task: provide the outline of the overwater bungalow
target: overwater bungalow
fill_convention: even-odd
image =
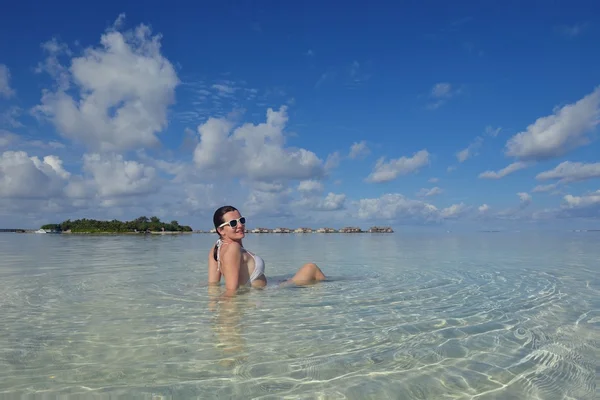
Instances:
[[[336,233],[337,231],[336,229],[327,227],[323,227],[325,228],[320,228],[315,232],[320,233]]]
[[[363,232],[361,228],[359,227],[344,227],[339,230],[340,233],[361,233]]]
[[[250,231],[253,233],[270,233],[272,232],[271,229],[259,227],[252,230]]]
[[[373,233],[392,233],[394,232],[392,228],[390,227],[384,227],[372,226],[368,231],[368,232]]]

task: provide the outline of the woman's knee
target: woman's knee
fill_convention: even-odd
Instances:
[[[318,266],[314,263],[307,263],[302,266],[291,280],[297,284],[303,284],[322,280],[326,278]]]
[[[310,276],[315,280],[321,280],[325,279],[325,276],[319,267],[314,263],[308,263],[303,266],[303,270],[304,269],[308,271]]]

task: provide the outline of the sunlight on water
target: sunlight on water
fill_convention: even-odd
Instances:
[[[598,234],[507,234],[461,235],[350,234],[248,235],[243,244],[265,258],[270,285],[265,291],[251,290],[226,303],[205,286],[207,253],[215,235],[157,236],[153,237],[0,234],[0,398],[90,398],[166,399],[179,398],[470,399],[597,399],[597,373],[600,356],[600,287]],[[291,276],[304,262],[315,261],[330,278],[325,282],[305,288],[280,288],[276,283]]]

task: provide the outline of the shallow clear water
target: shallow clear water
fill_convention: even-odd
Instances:
[[[395,234],[248,234],[243,244],[265,258],[270,285],[266,290],[252,290],[229,302],[218,302],[205,285],[207,252],[216,236],[201,234],[178,236],[103,236],[0,234],[0,398],[173,398],[475,399],[597,399],[600,352],[600,233],[538,234],[533,233],[430,234]],[[304,262],[315,261],[331,279],[307,288],[279,288],[277,282],[291,276]]]

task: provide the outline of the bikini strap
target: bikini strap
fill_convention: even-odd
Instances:
[[[225,242],[220,238],[219,238],[216,243],[215,245],[217,249],[217,270],[220,272],[220,248],[224,245],[229,244]],[[242,246],[242,251],[247,251],[243,248]]]
[[[217,262],[217,269],[220,273],[220,249],[223,243],[223,241],[219,238],[216,243],[215,245],[217,248],[217,256],[216,254]]]

